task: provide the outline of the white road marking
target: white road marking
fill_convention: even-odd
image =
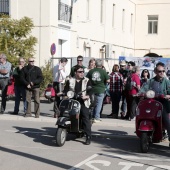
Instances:
[[[170,166],[162,165],[154,165],[154,167],[152,166],[149,167],[145,170],[155,170],[157,167],[162,168],[168,170],[170,170]]]
[[[158,161],[169,162],[170,160],[170,159],[164,159],[162,160],[158,158],[157,160],[156,158],[142,157],[132,156],[126,155],[116,154],[112,154],[106,153],[108,154],[100,154],[103,155],[109,155],[116,158],[116,157],[119,158],[128,159],[130,159],[134,160],[132,159],[139,160],[143,160],[150,161],[148,160],[154,161]]]
[[[143,167],[143,164],[138,163],[124,162],[119,162],[118,166],[119,165],[123,165],[125,167],[120,170],[129,170],[130,168],[135,166],[136,167]]]
[[[99,163],[107,166],[111,165],[108,163],[110,163],[109,161],[101,160],[91,160],[97,157],[98,156],[103,156],[108,155],[114,158],[121,159],[122,159],[122,158],[127,160],[128,161],[132,161],[130,162],[121,162],[117,165],[122,165],[126,166],[121,170],[128,170],[131,168],[129,167],[136,166],[141,167],[145,164],[135,163],[131,162],[134,160],[143,160],[147,161],[170,162],[170,159],[162,159],[161,161],[161,159],[145,157],[133,156],[117,154],[111,154],[105,153],[107,154],[95,154],[83,161],[79,163],[70,169],[68,170],[77,170],[83,165],[85,165],[94,170],[101,170],[96,167],[90,164],[94,163],[99,164]],[[147,170],[154,170],[156,168],[167,168],[165,169],[170,170],[170,166],[162,165],[154,165],[154,167],[152,166],[148,167]]]
[[[78,167],[82,166],[82,165],[87,163],[89,161],[93,159],[98,156],[99,156],[99,154],[95,154],[85,160],[83,161],[71,168],[68,170],[78,170]]]
[[[111,162],[102,160],[94,160],[90,161],[84,164],[94,170],[101,170],[97,168],[93,165],[91,164],[96,163],[94,164],[98,163],[96,164],[102,164],[104,166],[110,166]]]

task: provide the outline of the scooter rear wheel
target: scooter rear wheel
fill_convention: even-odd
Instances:
[[[64,145],[66,140],[67,134],[67,130],[63,128],[58,128],[56,134],[56,145],[61,147],[62,146]]]
[[[146,132],[142,132],[140,140],[140,144],[141,152],[143,153],[147,153],[149,151],[150,143],[148,134]]]

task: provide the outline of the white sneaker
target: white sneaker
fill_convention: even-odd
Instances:
[[[97,123],[101,122],[101,119],[95,119],[94,118],[93,123]]]

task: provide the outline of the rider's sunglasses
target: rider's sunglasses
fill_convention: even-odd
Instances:
[[[77,73],[84,73],[84,71],[77,71]]]
[[[165,70],[158,70],[159,73],[162,73],[163,72],[164,74]]]

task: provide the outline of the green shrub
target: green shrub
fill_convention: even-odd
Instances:
[[[52,70],[51,63],[52,62],[48,61],[49,62],[45,61],[45,65],[41,67],[42,72],[44,80],[43,81],[41,84],[40,88],[41,92],[45,92],[44,91],[47,87],[48,84],[52,84],[53,83]]]

